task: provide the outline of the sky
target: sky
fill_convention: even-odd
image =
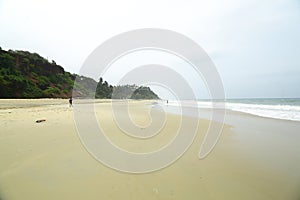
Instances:
[[[215,0],[206,1],[198,0],[153,0],[149,1],[137,0],[119,1],[115,0],[105,1],[69,1],[53,0],[49,1],[37,0],[0,0],[0,45],[1,49],[25,50],[38,53],[49,60],[54,60],[68,71],[78,73],[84,62],[94,49],[110,38],[123,32],[141,28],[159,28],[172,30],[185,35],[200,45],[213,61],[222,79],[227,98],[300,98],[300,0],[229,0],[225,1]],[[165,62],[168,57],[162,53],[155,53],[146,55],[143,56],[151,63],[150,58],[156,58],[155,63],[164,62],[171,65],[181,65],[174,57]],[[122,61],[124,65],[130,63],[134,65],[141,63],[142,57],[138,54]],[[120,77],[113,72],[103,77],[110,83],[115,84]],[[194,88],[201,87],[195,82],[191,82]],[[125,73],[127,68],[123,67],[121,71]],[[199,94],[200,99],[206,95]]]

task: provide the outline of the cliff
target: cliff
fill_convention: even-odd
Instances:
[[[89,77],[81,76],[67,72],[61,66],[56,64],[54,60],[50,62],[36,53],[31,53],[27,51],[15,51],[11,50],[5,51],[0,48],[0,98],[67,98],[71,96],[75,78],[79,76],[76,87],[80,89],[80,93],[75,96],[87,96],[92,95],[96,87],[96,91],[95,98],[122,98],[145,99],[158,99],[158,97],[149,87],[127,86],[115,86],[109,85],[105,80],[104,83],[101,77],[98,83]]]

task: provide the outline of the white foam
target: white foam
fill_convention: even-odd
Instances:
[[[226,103],[226,108],[231,110],[236,111],[247,113],[263,117],[267,117],[276,119],[280,119],[296,121],[300,121],[300,107],[298,106],[284,105],[267,105],[253,104],[233,103]]]
[[[276,119],[280,119],[296,121],[300,121],[300,106],[286,105],[272,105],[254,104],[238,103],[234,103],[226,102],[228,103],[224,104],[225,108],[229,110],[241,112],[250,114],[258,116],[272,118]],[[191,103],[191,101],[184,101],[180,102],[171,100],[171,102],[169,99],[168,105],[173,106],[195,106],[195,103]],[[212,102],[202,101],[198,101],[196,105],[200,108],[213,108],[213,106]],[[222,106],[222,104],[214,104],[214,108]]]

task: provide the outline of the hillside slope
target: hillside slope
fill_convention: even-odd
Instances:
[[[69,73],[64,70],[64,68],[56,64],[55,61],[50,62],[36,53],[31,53],[27,51],[15,51],[11,50],[5,51],[0,48],[0,98],[67,98],[71,96],[76,77],[79,77],[76,82],[76,88],[80,88],[80,93],[76,94],[76,96],[91,97],[94,93],[96,88],[95,98],[122,98],[145,99],[158,99],[158,97],[150,88],[141,86],[142,87],[134,86],[113,86],[104,81],[104,83],[101,77],[98,84],[94,79]]]

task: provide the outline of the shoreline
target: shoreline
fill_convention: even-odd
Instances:
[[[68,104],[68,99],[58,98],[41,98],[39,99],[0,99],[0,110],[11,109],[25,108],[45,106],[59,105],[63,105]],[[164,100],[147,100],[140,99],[142,100],[128,99],[76,99],[75,98],[76,102],[73,101],[74,104],[96,103],[119,102],[134,102],[132,101],[141,102],[152,102],[153,107],[158,104],[159,106],[163,106],[164,108],[173,107],[173,110],[167,111],[174,114],[181,114],[175,109],[179,107],[178,105],[166,104]],[[268,116],[259,114],[255,114],[252,112],[248,112],[239,110],[235,110],[232,108],[227,107],[225,102],[225,109],[226,113],[234,113],[243,115],[243,114],[270,119],[279,120],[283,120],[295,122],[300,122],[300,119],[290,119],[272,116]],[[198,110],[207,112],[211,112],[213,108],[207,107],[198,107]],[[208,102],[202,101],[196,101],[199,103]],[[189,105],[182,105],[185,106],[189,109]],[[203,118],[210,120],[208,117]],[[294,97],[289,99],[295,99]],[[261,106],[267,106],[266,104]],[[218,111],[218,108],[214,109]],[[193,116],[188,114],[187,116]],[[275,99],[277,98],[272,98]],[[226,102],[229,103],[231,102]],[[248,104],[251,105],[253,104]],[[285,105],[280,105],[283,106]]]

